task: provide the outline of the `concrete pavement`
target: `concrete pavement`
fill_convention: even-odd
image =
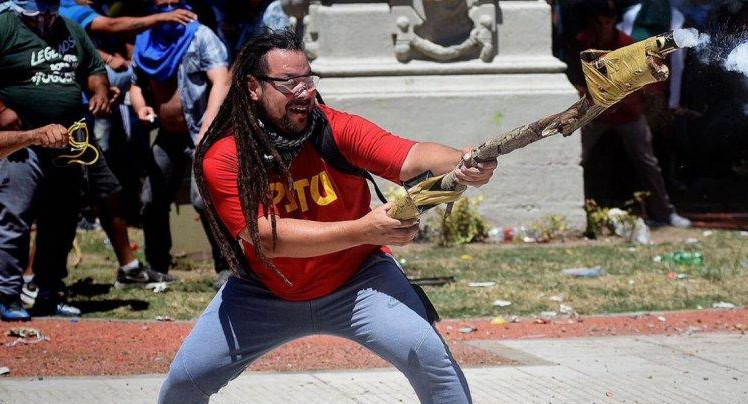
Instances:
[[[727,404],[748,403],[748,337],[740,334],[703,333],[691,335],[667,336],[637,336],[489,341],[473,341],[469,343],[517,361],[517,365],[497,367],[465,369],[476,403],[714,403]],[[211,403],[278,403],[282,404],[347,403],[416,403],[415,395],[403,376],[390,369],[377,370],[288,373],[245,373],[222,390]],[[29,378],[0,378],[0,404],[42,404],[154,403],[164,375],[146,375],[127,377],[81,377],[33,379]]]

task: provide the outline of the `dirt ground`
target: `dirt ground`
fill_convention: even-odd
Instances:
[[[0,323],[0,367],[10,367],[12,377],[74,376],[79,375],[120,375],[162,373],[166,371],[181,342],[188,335],[193,322],[117,321],[95,320],[39,319],[28,323]],[[606,316],[565,317],[548,321],[532,318],[519,318],[516,323],[492,324],[490,319],[460,320],[444,320],[437,327],[448,343],[458,362],[467,367],[511,364],[511,361],[467,344],[471,340],[490,340],[650,334],[681,334],[705,332],[745,332],[748,327],[748,308],[727,310],[703,310]],[[385,362],[352,342],[329,336],[312,336],[289,343],[269,353],[251,367],[251,371],[292,371],[375,368],[388,366]],[[30,344],[34,337],[20,343],[17,337],[6,336],[7,331],[19,327],[37,328],[48,340]]]

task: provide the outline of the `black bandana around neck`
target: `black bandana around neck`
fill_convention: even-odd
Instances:
[[[259,125],[272,144],[273,144],[286,166],[289,167],[294,158],[298,155],[306,143],[313,135],[324,119],[321,111],[317,108],[313,108],[310,112],[309,116],[310,120],[308,125],[304,132],[300,135],[295,137],[288,136],[265,124],[259,119]],[[266,163],[270,165],[274,165],[274,158],[272,155],[264,154],[263,157]]]

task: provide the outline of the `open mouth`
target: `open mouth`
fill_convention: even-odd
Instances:
[[[309,110],[309,106],[307,105],[302,105],[304,106],[298,105],[294,105],[296,106],[291,106],[290,105],[289,110],[291,113],[304,115],[308,114]]]

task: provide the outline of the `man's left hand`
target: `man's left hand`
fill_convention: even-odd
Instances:
[[[89,111],[96,117],[107,115],[111,113],[110,103],[108,98],[106,94],[94,94],[91,98],[89,104]]]
[[[490,180],[497,165],[497,161],[479,163],[475,166],[470,168],[463,166],[454,170],[458,183],[469,186],[479,187],[485,184]],[[468,150],[463,155],[463,161],[469,161],[472,156],[472,152]]]

